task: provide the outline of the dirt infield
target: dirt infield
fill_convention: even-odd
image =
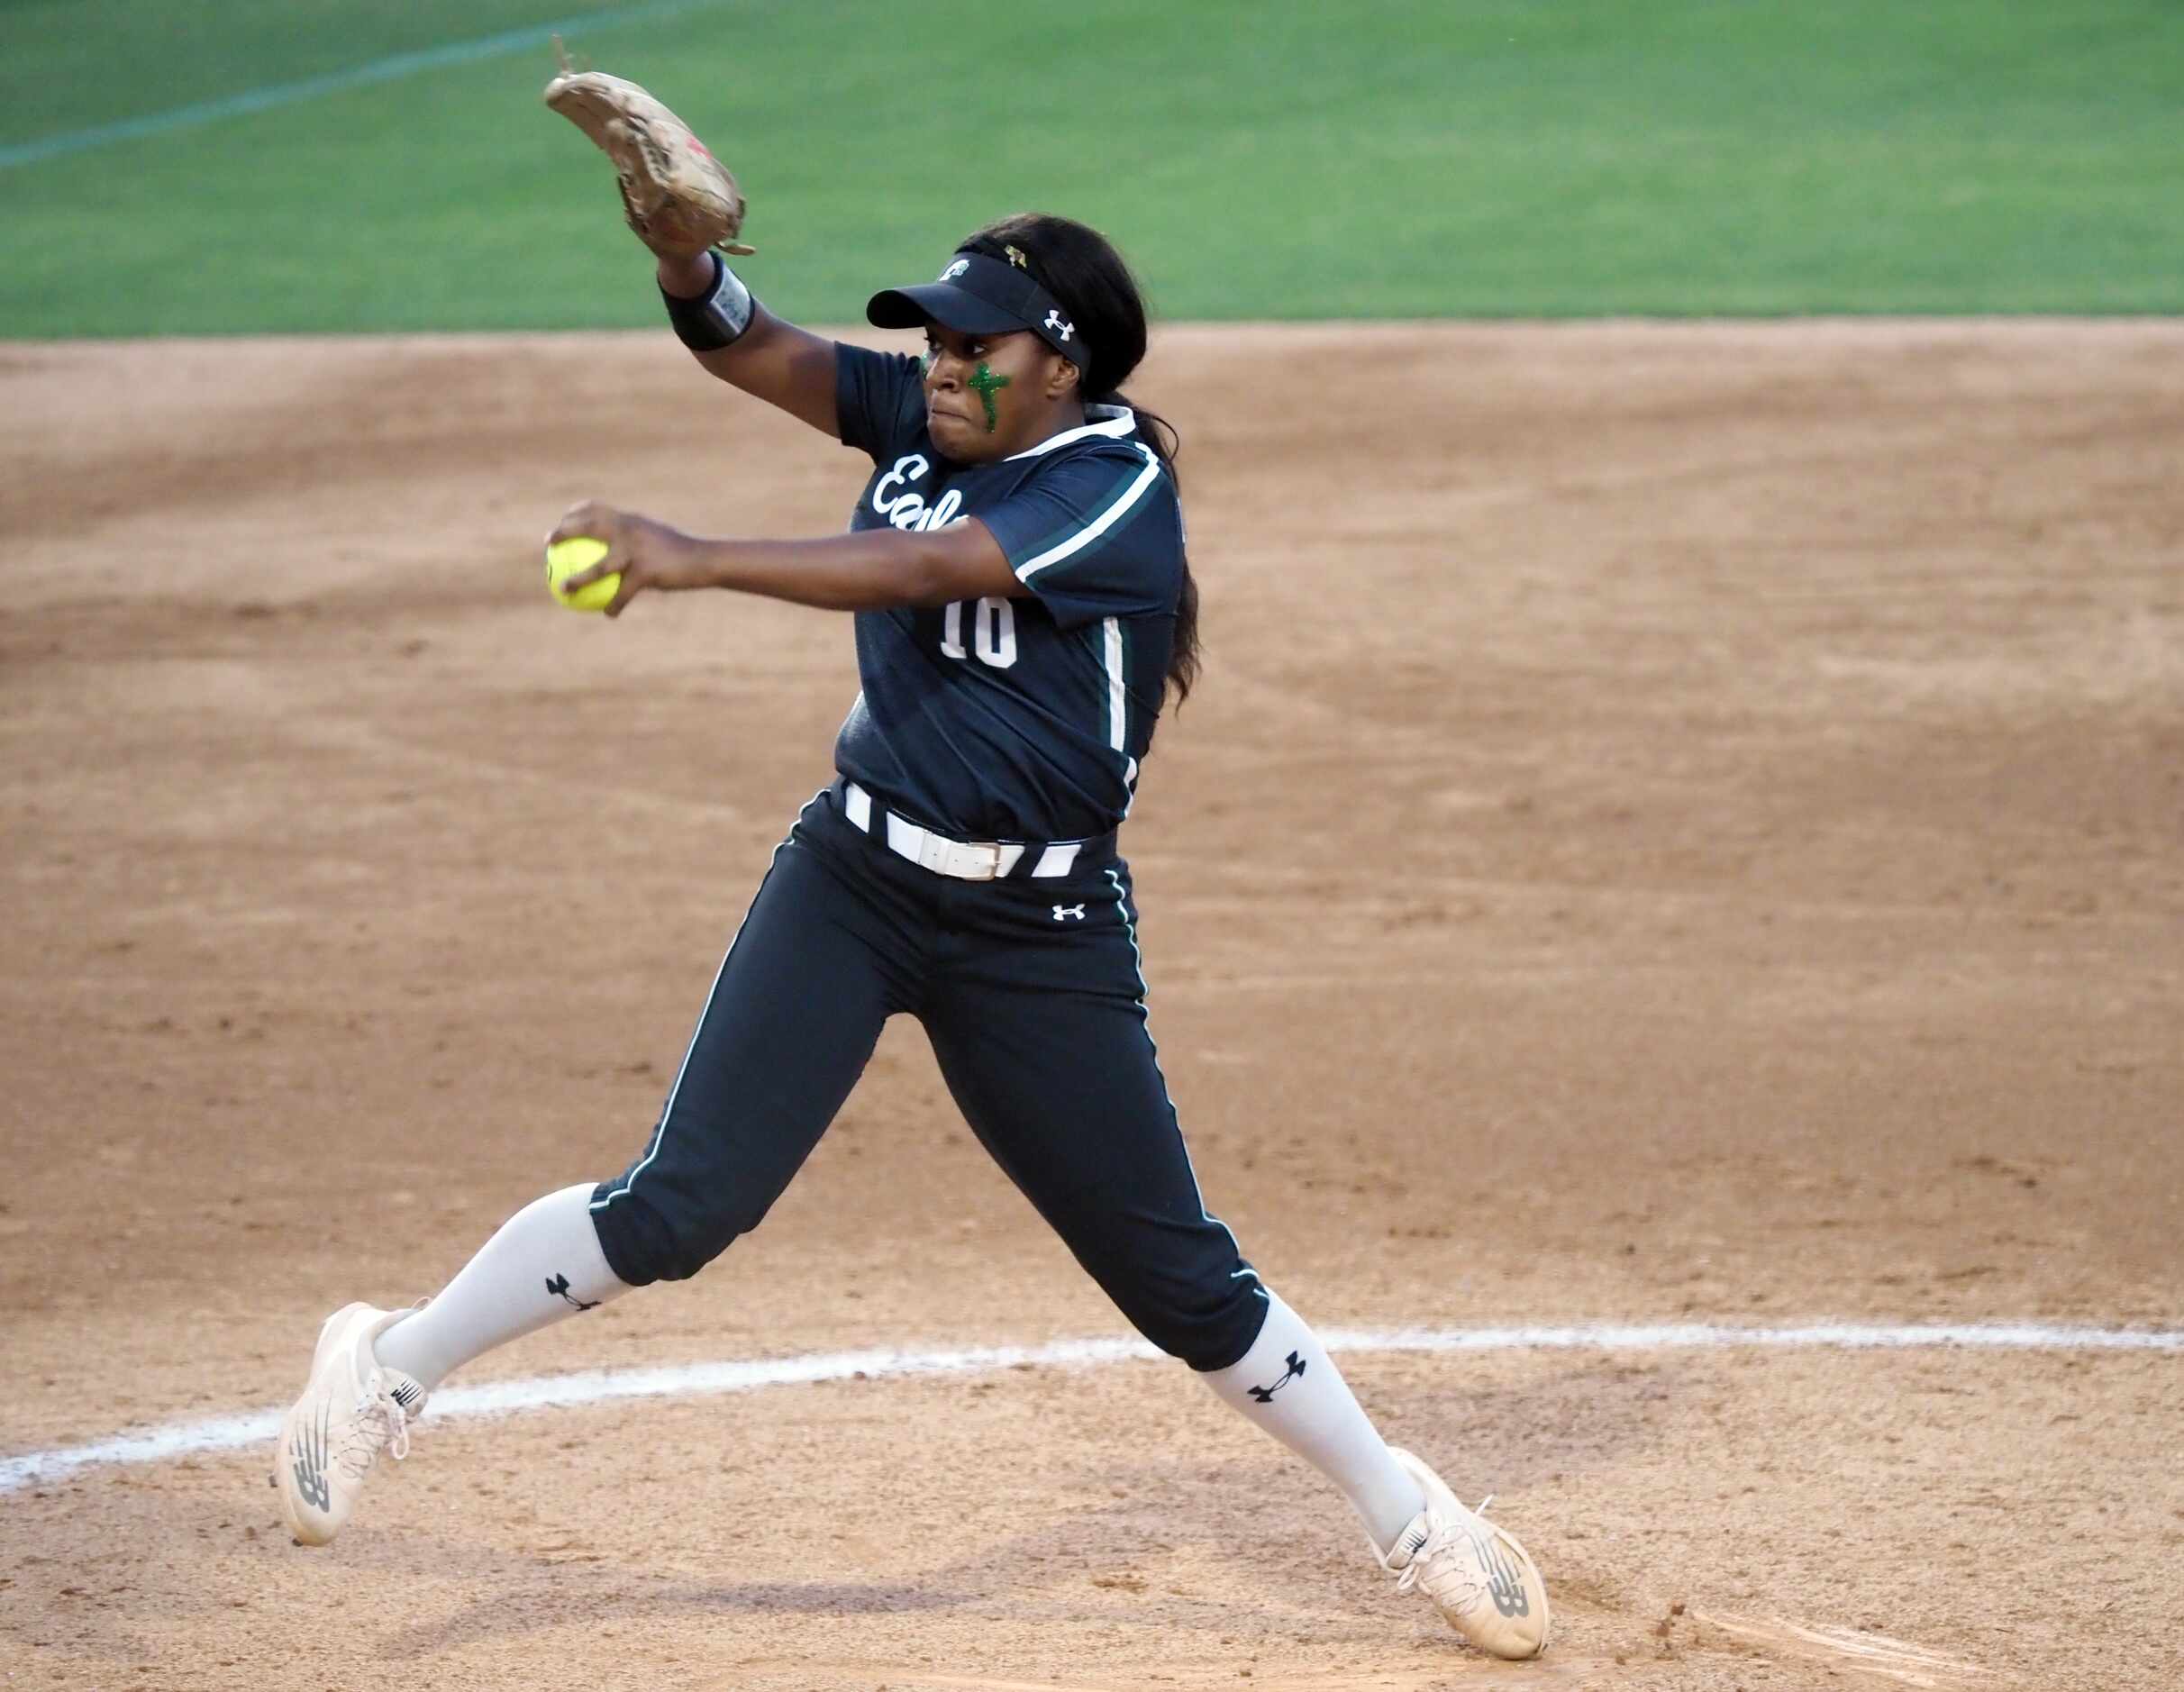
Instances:
[[[1210,1200],[1288,1298],[1325,1327],[2034,1322],[2149,1329],[2184,1320],[2184,326],[1875,324],[1173,330],[1143,388],[1178,423],[1208,646],[1203,691],[1162,730],[1130,832],[1160,1049]],[[519,1204],[620,1168],[648,1131],[714,964],[856,687],[844,623],[728,597],[642,603],[615,626],[548,604],[535,541],[566,503],[597,495],[711,530],[817,534],[840,527],[863,461],[697,378],[666,336],[0,347],[0,488],[12,530],[0,641],[7,937],[0,983],[2,1459],[286,1402],[331,1306],[430,1292]],[[1387,1587],[1338,1497],[1170,1365],[1038,1366],[428,1421],[336,1548],[305,1552],[279,1533],[263,1446],[50,1473],[0,1495],[0,1681],[28,1687],[1379,1688],[2172,1688],[2184,1681],[2184,1356],[2173,1351],[1633,1347],[1350,1353],[1344,1366],[1374,1413],[1527,1540],[1558,1602],[1559,1643],[1541,1665],[1488,1665]],[[842,1118],[764,1229],[691,1284],[651,1290],[485,1360],[465,1384],[586,1369],[1114,1335],[1118,1322],[955,1120],[915,1026],[896,1023]]]

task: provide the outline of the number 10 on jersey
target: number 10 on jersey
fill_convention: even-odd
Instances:
[[[953,602],[945,606],[941,650],[945,657],[962,661],[970,656],[963,642],[963,625],[967,604],[970,606],[973,641],[979,662],[996,669],[1012,668],[1017,657],[1015,625],[1012,602],[1006,597],[984,597],[973,602]]]

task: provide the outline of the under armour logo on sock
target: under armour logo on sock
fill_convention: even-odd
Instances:
[[[1306,1364],[1294,1350],[1287,1357],[1288,1369],[1283,1377],[1270,1385],[1262,1387],[1255,1386],[1248,1389],[1250,1396],[1261,1405],[1270,1404],[1276,1395],[1292,1380],[1302,1377],[1306,1373]]]
[[[570,1284],[565,1275],[558,1273],[545,1282],[545,1288],[550,1295],[557,1295],[579,1311],[587,1310],[596,1307],[598,1301],[585,1302],[576,1297],[569,1292]]]

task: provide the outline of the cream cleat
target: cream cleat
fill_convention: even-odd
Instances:
[[[383,1449],[398,1460],[407,1455],[409,1423],[421,1412],[426,1396],[420,1384],[406,1374],[379,1366],[371,1342],[409,1310],[387,1311],[357,1302],[336,1312],[322,1327],[308,1385],[284,1421],[278,1442],[273,1482],[279,1494],[286,1522],[299,1544],[330,1543],[346,1522],[367,1477]]]
[[[1379,1559],[1385,1569],[1398,1574],[1398,1591],[1422,1587],[1451,1626],[1478,1648],[1502,1659],[1519,1660],[1538,1656],[1547,1646],[1550,1621],[1547,1592],[1536,1565],[1513,1535],[1479,1513],[1466,1508],[1430,1467],[1411,1453],[1391,1447],[1391,1453],[1425,1493],[1425,1508],[1398,1536],[1395,1548]]]

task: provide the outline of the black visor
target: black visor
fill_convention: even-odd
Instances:
[[[966,334],[991,334],[1029,330],[1083,369],[1089,357],[1075,327],[1051,295],[1022,267],[975,252],[957,252],[933,283],[885,290],[874,295],[868,303],[867,318],[874,326],[896,329],[922,327],[930,322]]]

